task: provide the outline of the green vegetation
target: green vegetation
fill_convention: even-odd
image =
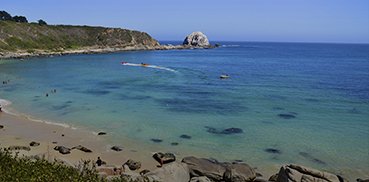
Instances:
[[[42,51],[61,51],[69,49],[82,49],[86,47],[107,48],[105,47],[120,48],[124,48],[130,46],[155,46],[160,44],[147,33],[143,32],[117,28],[94,27],[88,26],[54,25],[48,25],[44,20],[39,20],[38,23],[19,23],[22,22],[26,22],[26,18],[21,16],[12,17],[4,11],[0,11],[0,53],[5,52],[29,52],[30,50],[35,51],[39,50]],[[12,21],[7,21],[11,17]]]
[[[92,166],[90,161],[86,161],[81,165],[77,168],[66,166],[57,162],[49,162],[43,159],[32,159],[24,157],[22,158],[13,155],[7,151],[0,149],[0,181],[53,181],[57,182],[58,181],[62,182],[66,181],[91,182],[104,182],[108,180],[99,177],[93,164]],[[114,181],[118,182],[120,181],[124,182],[125,180],[119,178],[115,178],[110,181]]]

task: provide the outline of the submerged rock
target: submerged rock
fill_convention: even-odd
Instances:
[[[108,133],[104,132],[100,132],[96,135],[106,135]]]
[[[208,39],[206,35],[201,32],[194,32],[190,34],[184,39],[183,45],[189,46],[200,47],[210,47],[210,44]]]
[[[54,147],[54,149],[55,150],[59,151],[59,153],[64,154],[70,154],[71,149],[63,146],[58,146]]]
[[[264,149],[264,151],[269,153],[276,154],[281,154],[281,151],[277,149],[271,148],[266,148],[268,149]]]
[[[289,113],[283,113],[285,114],[281,113],[283,114],[278,114],[279,117],[285,119],[292,119],[297,117],[293,114]]]
[[[207,132],[215,134],[222,134],[226,135],[237,134],[243,133],[243,130],[239,128],[233,128],[235,127],[225,129],[223,130],[219,130],[215,128],[206,126],[205,128],[207,128]]]
[[[187,139],[191,139],[192,137],[188,135],[184,134],[180,136],[180,138]]]
[[[164,140],[161,139],[158,139],[152,138],[151,141],[156,143],[160,143]]]
[[[299,156],[300,155],[305,158],[315,163],[323,165],[326,165],[326,162],[323,161],[317,158],[316,158],[310,154],[306,152],[299,152]]]
[[[167,163],[174,162],[176,159],[175,155],[171,153],[165,153],[157,152],[159,153],[155,153],[153,156],[154,159],[162,165]]]
[[[41,144],[38,142],[32,141],[32,143],[31,141],[29,145],[33,147],[38,146]]]
[[[294,182],[311,181],[330,182],[341,182],[348,181],[346,180],[340,176],[326,172],[323,172],[315,169],[309,168],[299,165],[289,164],[291,165],[288,165],[282,166],[278,174],[277,180],[275,181],[282,182]]]

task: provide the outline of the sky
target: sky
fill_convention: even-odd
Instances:
[[[50,24],[61,24],[82,25],[103,26],[125,28],[147,32],[158,40],[183,40],[185,36],[194,31],[203,31],[212,41],[252,41],[275,42],[317,42],[340,43],[369,43],[369,0],[185,0],[75,0],[0,0],[0,10],[4,10],[13,15],[22,15],[27,17],[29,21],[44,20]]]

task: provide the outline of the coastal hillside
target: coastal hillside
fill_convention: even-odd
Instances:
[[[41,52],[62,52],[68,50],[75,50],[87,48],[117,48],[119,49],[133,47],[136,49],[149,49],[160,44],[148,34],[144,32],[117,28],[108,28],[102,27],[82,26],[60,25],[48,25],[33,23],[23,23],[11,21],[0,21],[0,54],[12,53],[16,52],[20,53],[24,52],[28,53]]]

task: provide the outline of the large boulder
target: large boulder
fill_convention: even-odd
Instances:
[[[235,163],[226,166],[226,170],[223,175],[223,177],[224,181],[229,182],[249,182],[253,181],[256,177],[256,173],[253,168],[252,168],[248,165],[244,163]]]
[[[190,181],[190,176],[188,167],[186,164],[177,162],[172,162],[172,163],[165,165],[162,167],[143,175],[150,181],[169,182],[186,182]]]
[[[166,164],[172,162],[174,162],[176,159],[175,155],[171,153],[165,153],[157,152],[159,153],[155,153],[153,156],[153,157],[156,161],[160,163],[160,165]]]
[[[291,164],[289,165],[282,166],[280,170],[277,178],[277,182],[317,182],[315,181],[324,182],[345,182],[346,180],[340,176],[332,174],[327,172],[323,172],[318,170],[298,165]]]
[[[224,172],[225,172],[225,167],[219,163],[219,162],[207,159],[199,158],[198,158],[191,156],[192,157],[187,157],[183,158],[182,162],[187,164],[190,171],[191,178],[192,177],[198,177],[205,176],[214,181],[218,181],[222,180]]]
[[[205,176],[200,176],[202,177],[192,177],[190,181],[191,182],[212,182],[210,179]]]
[[[194,32],[190,34],[184,39],[183,45],[197,47],[209,47],[210,45],[209,41],[206,35],[201,32]]]

